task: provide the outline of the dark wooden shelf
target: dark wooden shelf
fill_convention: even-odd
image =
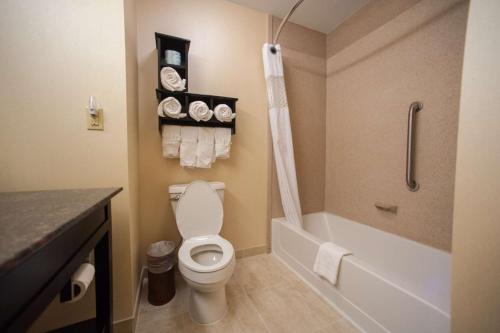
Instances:
[[[237,98],[200,94],[185,92],[174,92],[163,89],[156,89],[156,91],[158,102],[168,97],[174,97],[179,101],[182,106],[182,113],[186,113],[187,117],[179,119],[176,119],[168,117],[159,117],[159,129],[161,132],[161,125],[168,125],[193,126],[218,127],[231,128],[232,135],[236,133],[236,118],[229,122],[220,122],[213,116],[209,121],[203,122],[198,122],[190,117],[189,112],[188,113],[190,103],[196,101],[204,101],[212,111],[218,104],[225,104],[232,108],[233,112],[235,112]]]
[[[170,67],[174,69],[183,71],[186,70],[186,65],[184,64],[178,65],[172,64],[168,64],[165,59],[162,59],[160,62],[160,67]],[[183,73],[178,73],[181,74]]]
[[[231,128],[232,135],[236,133],[236,118],[229,122],[220,122],[213,116],[208,122],[198,122],[191,118],[188,111],[190,103],[197,101],[204,101],[212,111],[218,104],[227,104],[235,114],[237,98],[202,94],[192,93],[188,92],[188,87],[189,81],[188,77],[189,63],[189,53],[190,41],[185,39],[156,32],[155,37],[158,56],[158,89],[156,89],[156,95],[159,102],[168,97],[174,97],[179,101],[182,106],[181,112],[188,116],[181,119],[177,119],[166,117],[159,117],[159,131],[163,125],[198,126]],[[166,66],[171,67],[177,71],[181,77],[186,80],[186,90],[181,92],[175,91],[169,91],[163,88],[161,84],[160,73],[161,69]],[[165,54],[166,49],[178,51],[181,55],[181,65],[174,65],[166,63]]]
[[[186,91],[188,88],[188,57],[190,44],[189,40],[156,32],[155,35],[156,45],[158,60],[158,88],[162,87],[161,85],[160,72],[161,68],[168,66],[173,68],[179,71],[179,75],[184,79],[186,79]],[[179,52],[181,56],[181,65],[173,65],[167,64],[165,57],[165,51],[168,50],[174,50]]]

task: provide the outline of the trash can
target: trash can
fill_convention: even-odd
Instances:
[[[151,305],[162,305],[168,303],[175,295],[175,281],[174,277],[175,255],[175,242],[171,241],[160,241],[150,245],[147,252],[148,274],[148,300]]]

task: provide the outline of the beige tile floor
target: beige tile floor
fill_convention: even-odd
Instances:
[[[179,273],[176,280],[177,286],[177,293],[173,300],[162,306],[152,306],[147,301],[147,281],[144,286],[139,309],[136,332],[140,333],[183,332],[195,333],[199,332],[216,333],[222,332],[239,333],[257,333],[261,332],[274,333],[284,332],[289,333],[358,333],[356,329],[345,320],[332,308],[319,297],[292,272],[281,263],[273,255],[265,254],[237,260],[234,274],[227,286],[227,295],[229,311],[223,320],[214,325],[204,326],[192,322],[187,311],[187,298],[189,290]]]

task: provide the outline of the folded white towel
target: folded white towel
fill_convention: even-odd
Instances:
[[[170,67],[163,67],[161,71],[160,72],[160,79],[162,86],[166,89],[170,91],[181,91],[185,90],[186,79],[181,79],[181,78],[175,69],[174,69]]]
[[[212,163],[215,159],[214,158],[215,153],[214,150],[214,144],[215,128],[203,127],[199,127],[198,130],[197,158],[196,167],[201,168],[210,168]]]
[[[343,256],[353,253],[333,243],[329,242],[325,242],[320,245],[313,268],[314,272],[321,276],[325,278],[333,284],[336,285],[340,264]]]
[[[209,109],[209,108],[205,102],[201,101],[195,101],[189,104],[189,113],[191,117],[192,118],[198,122],[201,121],[209,121],[213,114],[213,111]]]
[[[183,113],[181,113],[182,107],[182,106],[178,100],[174,97],[167,97],[159,103],[158,107],[157,112],[160,117],[168,117],[178,119],[183,118],[187,116],[187,114]]]
[[[232,112],[232,110],[228,105],[224,104],[220,104],[216,106],[214,110],[214,114],[217,120],[221,122],[231,122],[236,116],[236,114]]]
[[[198,128],[190,126],[181,126],[181,134],[180,157],[180,166],[192,168],[196,167],[197,155]]]
[[[163,157],[168,158],[179,158],[179,150],[181,139],[181,126],[169,125],[162,125],[162,147]]]
[[[225,159],[229,158],[230,154],[231,140],[231,129],[229,128],[216,128],[215,131],[215,157],[219,159]]]

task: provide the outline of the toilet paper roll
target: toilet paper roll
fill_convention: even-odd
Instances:
[[[67,302],[73,303],[79,301],[84,296],[92,281],[94,277],[95,273],[95,269],[93,265],[89,263],[83,263],[72,276],[71,281],[71,299]]]

